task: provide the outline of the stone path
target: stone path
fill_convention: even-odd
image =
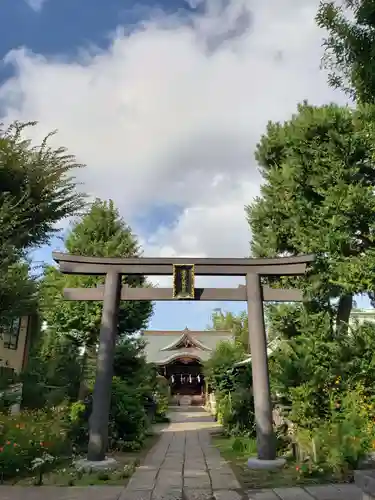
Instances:
[[[126,487],[107,487],[103,486],[79,488],[78,487],[64,488],[49,487],[35,488],[10,487],[0,486],[0,500],[74,500],[343,500],[361,500],[361,493],[354,485],[314,486],[302,488],[281,488],[270,490],[243,491],[229,466],[221,457],[219,452],[211,443],[210,432],[218,426],[206,412],[199,408],[181,408],[171,414],[172,420],[169,426],[161,430],[161,438],[147,456],[143,465],[136,470]]]
[[[244,492],[226,461],[222,459],[218,450],[211,444],[210,433],[217,426],[209,415],[201,409],[196,408],[182,409],[171,414],[172,421],[169,427],[165,429],[160,440],[146,458],[144,465],[137,469],[120,499],[125,500],[343,500],[361,500],[361,492],[354,485],[318,486],[302,488],[280,488],[272,490],[261,490]]]

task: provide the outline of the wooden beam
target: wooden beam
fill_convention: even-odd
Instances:
[[[138,262],[133,264],[120,264],[82,263],[78,262],[60,261],[60,271],[65,274],[86,275],[104,275],[113,270],[123,275],[143,275],[148,276],[152,275],[156,276],[173,274],[173,264],[154,264],[146,265],[141,262],[141,259],[137,259]],[[215,264],[197,264],[192,260],[195,265],[195,275],[210,276],[244,276],[249,273],[255,273],[264,276],[294,276],[303,275],[306,271],[307,263],[295,263],[279,265],[243,265],[223,266]]]
[[[303,301],[303,292],[299,289],[277,289],[263,286],[263,300],[270,302],[299,302]]]
[[[172,288],[135,288],[126,286],[122,286],[121,293],[121,300],[134,301],[138,300],[161,301],[175,301]],[[247,301],[245,286],[241,285],[237,288],[195,288],[195,300],[208,301]],[[299,289],[274,289],[267,287],[263,287],[263,301],[287,302],[302,301],[303,295]],[[103,300],[104,294],[103,287],[97,288],[68,288],[64,289],[64,297],[69,300],[99,301]]]
[[[293,264],[314,262],[315,255],[305,255],[285,257],[269,258],[189,258],[185,257],[179,258],[158,257],[154,258],[148,258],[144,257],[136,258],[123,258],[95,257],[79,256],[58,252],[52,252],[53,259],[57,262],[69,262],[95,264],[112,265],[136,265],[140,264],[146,266],[162,265],[185,264],[189,264],[213,266],[256,266]]]

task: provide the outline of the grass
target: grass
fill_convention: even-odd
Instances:
[[[119,464],[118,469],[113,471],[105,471],[86,473],[79,471],[72,465],[71,460],[65,462],[61,462],[56,469],[43,475],[43,486],[89,486],[93,485],[114,486],[118,485],[125,486],[133,473],[136,467],[142,463],[149,450],[155,445],[159,438],[158,434],[152,434],[146,438],[144,445],[141,450],[134,452],[119,452],[109,453],[108,455],[115,458]],[[29,486],[35,484],[35,477],[27,477],[11,483],[16,485]]]
[[[248,457],[256,455],[256,444],[255,439],[247,438],[224,437],[223,435],[213,436],[213,443],[220,451],[222,455],[230,464],[238,480],[243,488],[247,490],[252,489],[263,489],[281,487],[287,487],[332,482],[332,478],[316,477],[310,477],[302,476],[296,468],[296,464],[294,460],[288,459],[284,468],[273,471],[255,470],[248,469],[247,464]]]

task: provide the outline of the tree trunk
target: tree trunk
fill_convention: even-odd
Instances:
[[[353,294],[348,294],[340,297],[337,310],[336,323],[336,330],[341,329],[347,332],[348,328],[348,325],[351,312],[353,305]]]

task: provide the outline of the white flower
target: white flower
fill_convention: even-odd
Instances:
[[[55,460],[54,457],[47,453],[44,453],[42,457],[38,457],[33,460],[32,463],[32,470],[34,470],[40,467],[46,463],[51,463]]]

